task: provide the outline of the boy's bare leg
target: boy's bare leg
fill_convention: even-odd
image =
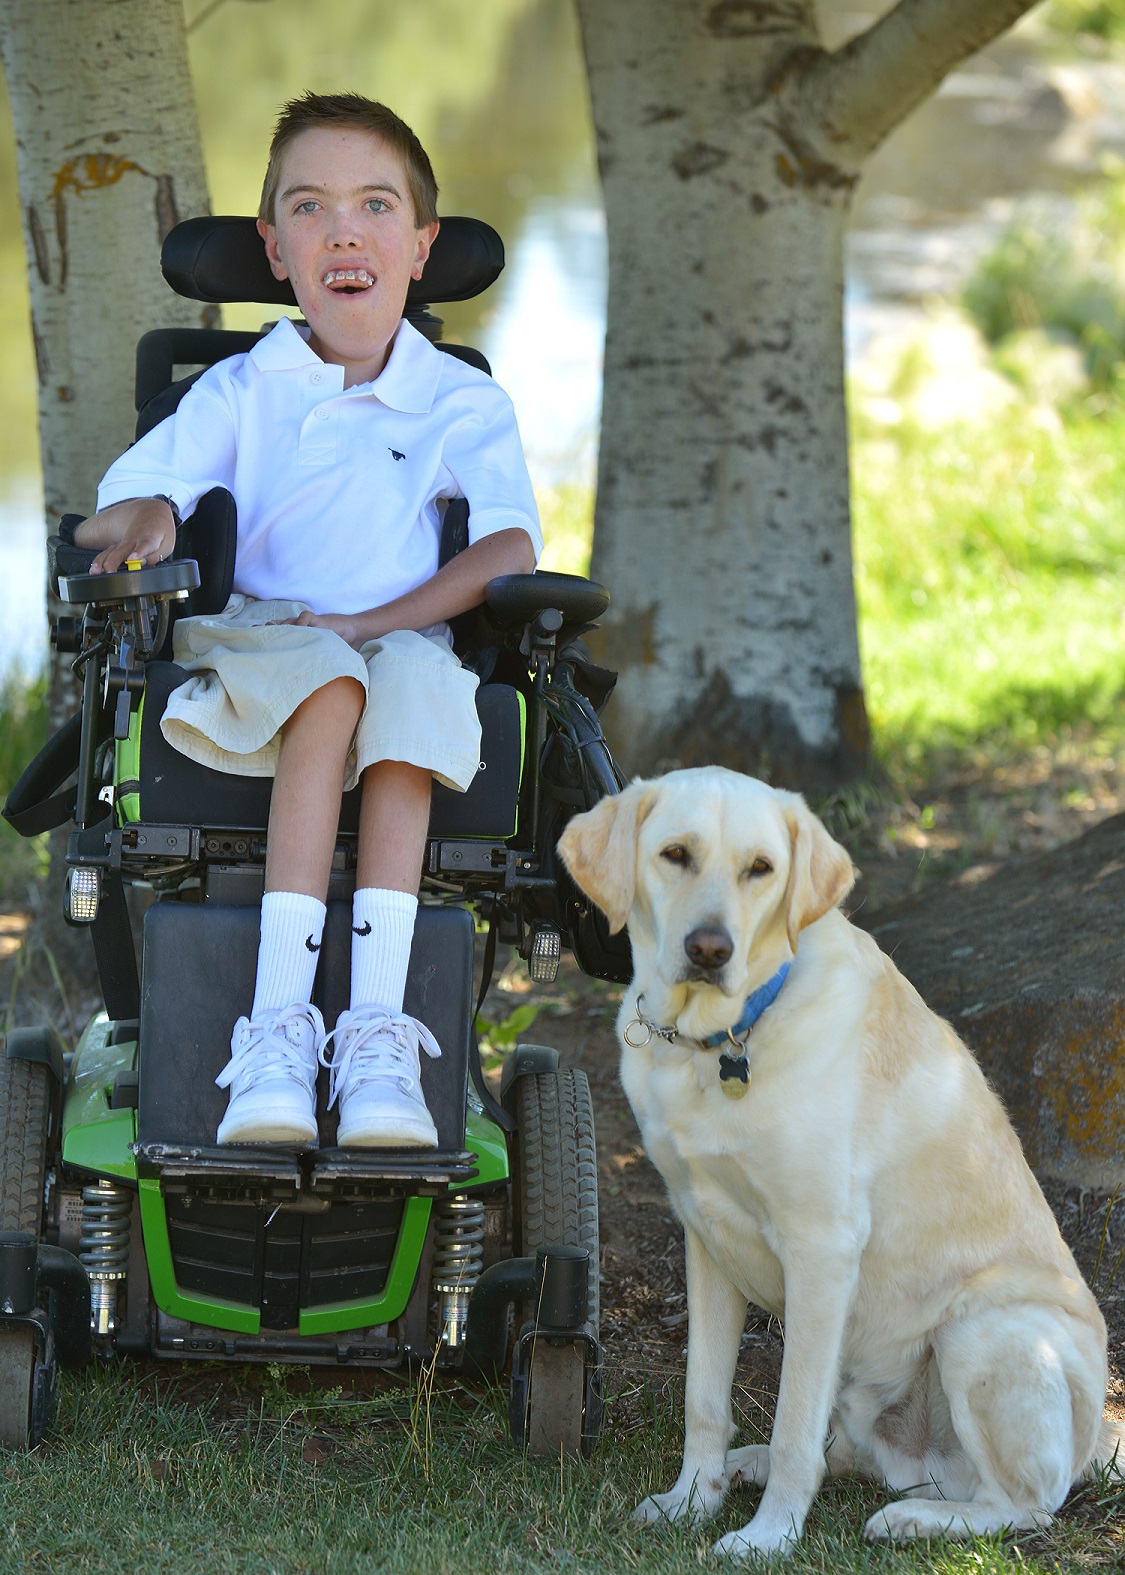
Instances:
[[[402,762],[390,760],[373,763],[364,773],[358,848],[357,888],[380,888],[418,895],[429,821],[432,778],[430,771]]]
[[[404,762],[383,760],[364,771],[356,891],[353,903],[350,1005],[332,1032],[331,1098],[338,1098],[340,1113],[338,1141],[341,1145],[437,1147],[437,1131],[420,1088],[420,1052],[435,1058],[441,1050],[426,1027],[402,1012],[430,809],[432,773]]]
[[[360,684],[351,678],[340,678],[316,691],[294,711],[284,726],[269,818],[265,890],[299,892],[325,901],[338,828],[345,765],[365,697]]]

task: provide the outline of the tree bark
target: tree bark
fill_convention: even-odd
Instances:
[[[576,0],[586,55],[607,213],[609,293],[593,572],[614,594],[595,651],[621,674],[609,723],[616,750],[631,771],[714,761],[811,789],[831,786],[865,771],[870,746],[859,659],[851,554],[843,346],[843,254],[847,211],[866,155],[951,67],[1027,10],[1027,0],[907,0],[835,54],[822,46],[812,0]]]
[[[177,298],[162,279],[158,258],[163,237],[179,219],[207,211],[208,201],[179,0],[6,0],[0,13],[0,50],[12,104],[38,378],[38,413],[47,521],[52,530],[62,512],[91,512],[97,484],[110,462],[132,442],[134,349],[140,334],[152,326],[199,325],[212,310]],[[65,659],[54,659],[51,686],[51,728],[76,710],[78,692]],[[90,953],[87,939],[46,918],[50,946],[69,960]],[[53,866],[62,847],[52,846]]]

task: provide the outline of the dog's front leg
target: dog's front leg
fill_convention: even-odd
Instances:
[[[767,1480],[757,1511],[747,1525],[721,1538],[714,1551],[737,1557],[753,1552],[776,1555],[790,1552],[798,1542],[809,1509],[825,1472],[824,1446],[834,1395],[844,1326],[858,1274],[858,1256],[821,1245],[785,1263],[785,1344],[775,1421],[770,1442]]]
[[[643,1523],[688,1518],[695,1522],[713,1515],[722,1504],[727,1488],[726,1451],[733,1432],[730,1398],[742,1330],[746,1319],[747,1299],[727,1278],[690,1226],[685,1226],[686,1281],[689,1318],[685,1405],[685,1442],[682,1469],[673,1490],[645,1498],[633,1515]]]

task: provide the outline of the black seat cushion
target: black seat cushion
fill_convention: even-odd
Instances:
[[[158,725],[170,694],[191,675],[172,662],[152,662],[147,666],[140,739],[138,784],[118,782],[119,797],[136,792],[139,798],[138,819],[155,824],[180,824],[265,831],[268,819],[272,777],[240,777],[203,766],[182,755],[166,741]],[[430,831],[432,836],[507,838],[515,833],[523,752],[523,702],[518,692],[505,684],[489,684],[477,689],[477,707],[482,729],[481,769],[465,794],[434,784]],[[357,788],[343,797],[340,830],[354,835],[358,828],[360,792]]]

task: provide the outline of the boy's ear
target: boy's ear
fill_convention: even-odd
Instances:
[[[412,275],[413,280],[420,280],[431,249],[440,228],[439,222],[435,222],[418,230],[418,240]]]
[[[266,255],[275,279],[282,280],[289,278],[287,270],[280,257],[277,246],[277,234],[276,227],[259,219],[256,222],[257,231],[263,239]]]

